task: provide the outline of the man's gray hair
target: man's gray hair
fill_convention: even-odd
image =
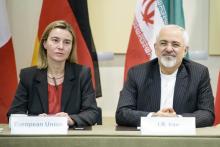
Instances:
[[[164,26],[163,26],[159,31],[156,36],[156,40],[158,40],[159,34],[162,29],[169,28],[176,28],[180,30],[181,32],[182,30],[183,38],[185,46],[189,46],[189,36],[186,30],[182,27],[178,25],[173,24],[169,24]]]

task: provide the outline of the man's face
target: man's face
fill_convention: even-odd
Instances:
[[[178,68],[181,63],[184,56],[186,52],[186,48],[183,37],[182,31],[177,28],[173,27],[171,28],[165,28],[161,30],[158,38],[155,44],[155,51],[158,58],[159,62],[163,67],[168,68]]]

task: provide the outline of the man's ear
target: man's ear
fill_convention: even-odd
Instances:
[[[154,49],[156,52],[158,45],[157,47],[157,43],[154,43]]]
[[[186,45],[185,50],[184,56],[186,56],[187,52],[188,54],[189,46],[187,46]]]
[[[157,57],[157,45],[158,44],[154,43],[154,48],[155,54]]]

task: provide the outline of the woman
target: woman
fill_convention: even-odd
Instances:
[[[97,121],[98,115],[97,106],[95,98],[95,92],[92,85],[91,74],[90,70],[87,67],[74,63],[75,58],[74,54],[76,47],[76,37],[70,25],[64,21],[55,21],[48,25],[43,34],[40,42],[39,53],[39,60],[38,66],[22,69],[20,73],[20,81],[13,101],[8,113],[8,117],[11,114],[22,114],[46,116],[46,115],[63,116],[68,117],[68,126],[87,126],[95,124]]]

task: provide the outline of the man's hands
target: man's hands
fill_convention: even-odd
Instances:
[[[176,113],[173,108],[164,108],[152,114],[152,117],[177,117]]]
[[[63,112],[60,112],[53,115],[54,116],[60,116],[67,117],[68,121],[68,125],[71,126],[75,124],[74,120],[70,118],[70,117],[67,113]],[[48,116],[48,114],[44,113],[40,114],[38,115],[40,116]]]

